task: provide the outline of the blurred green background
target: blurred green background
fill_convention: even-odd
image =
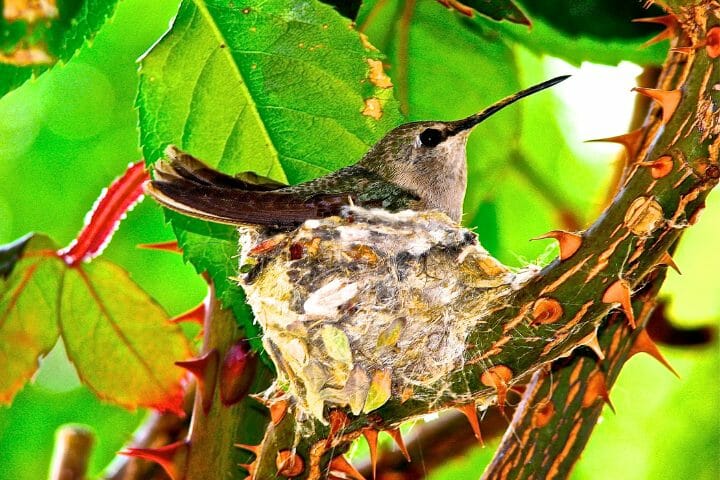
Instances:
[[[103,188],[140,156],[133,103],[137,86],[136,59],[164,32],[177,8],[177,1],[124,0],[110,23],[73,59],[0,99],[0,243],[6,243],[30,231],[46,232],[63,245],[69,242],[81,227],[83,216]],[[528,211],[523,205],[538,201],[530,190],[516,190],[514,185],[528,181],[511,169],[497,168],[509,147],[525,149],[560,189],[564,199],[588,220],[602,200],[615,150],[580,143],[588,138],[620,134],[627,124],[632,98],[627,92],[638,69],[626,64],[619,68],[584,65],[576,74],[576,83],[564,97],[534,99],[527,107],[519,147],[507,139],[502,118],[481,134],[499,140],[492,150],[475,138],[468,152],[477,174],[488,178],[484,184],[471,185],[472,218],[486,247],[507,263],[518,266],[542,254],[549,259],[554,253],[543,244],[529,244],[526,240],[556,226],[553,214]],[[706,347],[662,350],[683,378],[678,381],[648,356],[634,358],[623,372],[611,395],[618,414],[606,412],[574,473],[574,479],[622,478],[627,479],[720,479],[720,351],[715,343]],[[146,413],[130,412],[102,403],[81,385],[59,344],[43,362],[34,380],[16,398],[11,408],[0,407],[0,479],[33,480],[46,478],[56,427],[69,422],[89,425],[98,435],[90,469],[95,476],[107,465]],[[174,238],[159,207],[146,200],[130,213],[104,255],[129,270],[134,279],[174,315],[196,305],[204,296],[204,284],[177,255],[140,250],[135,245]],[[684,275],[670,273],[663,295],[671,300],[670,311],[675,322],[681,326],[717,325],[720,314],[720,259],[708,253],[720,240],[720,202],[714,194],[699,225],[689,231],[675,257]],[[453,98],[436,98],[427,90],[455,87],[432,83],[410,98],[413,115],[437,115],[446,118],[481,107],[461,91]],[[552,74],[576,70],[559,60],[539,59],[519,46],[511,51],[518,71],[511,73],[525,85]],[[476,478],[492,455],[494,442],[451,461],[431,477],[435,479]],[[462,67],[480,69],[477,86],[502,76],[504,72],[482,71],[483,65]],[[582,162],[576,171],[563,171],[562,163],[573,156]],[[603,96],[588,94],[588,85],[599,80],[604,86]],[[546,145],[561,134],[566,137],[560,153]],[[611,119],[587,111],[603,107],[617,114]],[[599,98],[602,105],[582,104]],[[555,115],[552,121],[545,116],[549,108]]]

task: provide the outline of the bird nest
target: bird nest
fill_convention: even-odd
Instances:
[[[241,282],[258,323],[264,328],[264,346],[277,367],[280,382],[302,410],[323,421],[324,406],[348,406],[355,415],[370,412],[382,406],[392,395],[407,400],[418,390],[424,391],[463,366],[468,334],[488,319],[491,313],[504,305],[504,300],[517,286],[518,276],[491,256],[479,243],[474,233],[459,226],[442,213],[406,211],[392,214],[382,210],[367,210],[352,206],[342,216],[306,221],[297,231],[275,234],[248,227],[241,228]]]

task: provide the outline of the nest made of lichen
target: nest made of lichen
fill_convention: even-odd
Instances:
[[[497,308],[512,289],[514,274],[482,248],[473,232],[459,226],[442,213],[409,211],[392,214],[384,211],[351,208],[342,216],[307,221],[297,230],[277,234],[249,228],[242,230],[241,271],[248,272],[241,282],[256,318],[264,329],[264,344],[277,367],[280,378],[301,409],[322,420],[324,405],[349,406],[353,413],[369,412],[381,406],[394,394],[408,399],[416,386],[430,387],[463,365],[468,333],[486,320],[490,311]]]

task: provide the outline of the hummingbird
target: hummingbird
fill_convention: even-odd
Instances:
[[[308,182],[287,186],[248,172],[232,176],[216,171],[199,160],[171,145],[165,150],[168,160],[159,161],[154,168],[154,179],[145,185],[146,191],[162,205],[186,215],[214,222],[235,225],[253,225],[282,229],[294,228],[306,221],[340,214],[344,207],[354,205],[366,208],[380,208],[393,212],[404,210],[440,210],[456,222],[460,223],[467,182],[466,145],[470,132],[480,123],[506,106],[567,79],[568,75],[547,80],[505,98],[477,113],[456,121],[420,121],[403,124],[391,130],[370,149],[357,163]]]

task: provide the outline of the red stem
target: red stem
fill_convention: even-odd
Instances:
[[[128,211],[143,198],[143,183],[150,178],[145,169],[144,162],[140,161],[129,166],[124,174],[103,191],[86,217],[85,225],[76,238],[66,247],[56,252],[68,266],[72,266],[82,261],[87,261],[99,255],[110,241],[120,222]]]

